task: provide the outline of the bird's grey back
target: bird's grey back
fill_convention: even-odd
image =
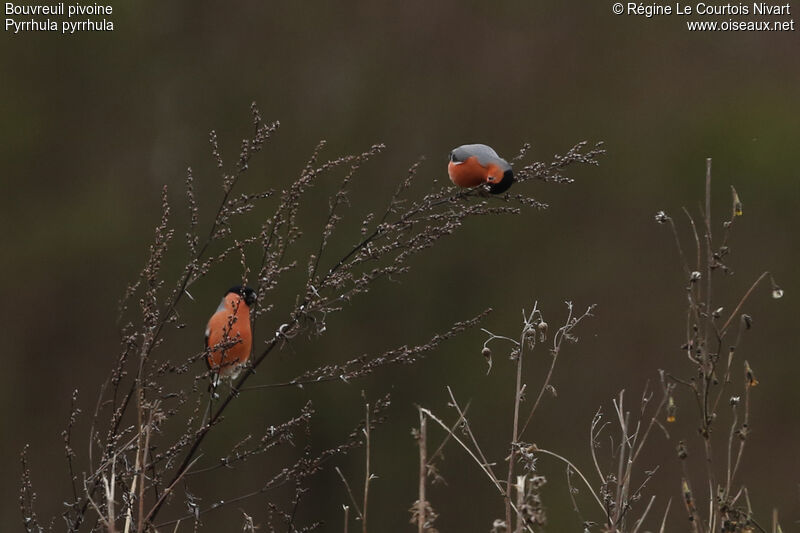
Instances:
[[[483,167],[489,164],[495,164],[505,171],[511,169],[511,165],[497,154],[495,150],[488,146],[483,144],[467,144],[455,148],[452,152],[456,160],[461,162],[465,161],[472,156],[476,156],[479,162]]]

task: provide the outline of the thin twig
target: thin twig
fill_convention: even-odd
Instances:
[[[355,499],[349,484],[339,468],[337,467],[333,467],[340,477],[344,484],[346,488],[349,497],[358,515],[359,519],[363,521],[363,515]],[[347,516],[347,507],[345,507],[345,513]]]
[[[367,517],[368,501],[369,487],[371,479],[370,464],[370,414],[369,403],[366,403],[365,408],[365,423],[364,427],[365,441],[365,471],[362,519],[362,533],[367,533]]]
[[[420,409],[419,414],[419,419],[420,423],[418,440],[419,454],[419,475],[417,520],[418,524],[418,533],[424,533],[426,518],[426,489],[427,467],[428,463],[427,458],[427,419]]]
[[[606,509],[599,497],[588,480],[584,475],[574,464],[564,457],[554,452],[537,447],[534,451],[536,453],[542,453],[557,458],[563,462],[575,472],[579,475],[599,506],[601,510],[605,513]]]

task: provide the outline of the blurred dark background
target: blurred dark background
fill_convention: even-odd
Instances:
[[[800,472],[795,314],[798,210],[800,50],[797,33],[687,32],[682,18],[614,17],[610,2],[425,2],[344,4],[295,2],[184,3],[147,1],[115,5],[114,33],[3,35],[1,101],[3,256],[1,271],[4,376],[0,399],[7,409],[1,437],[0,530],[18,529],[19,451],[29,442],[38,513],[46,517],[61,513],[69,492],[61,437],[74,388],[84,414],[76,429],[76,453],[85,461],[87,420],[118,351],[115,305],[143,263],[160,210],[160,186],[169,185],[177,217],[185,214],[181,189],[186,167],[193,166],[206,225],[221,190],[207,144],[208,131],[216,128],[226,161],[234,163],[241,137],[249,132],[249,103],[257,101],[265,118],[283,124],[240,185],[244,192],[288,185],[320,139],[328,139],[327,157],[364,150],[376,141],[388,149],[363,168],[353,200],[354,217],[382,206],[410,164],[425,155],[419,181],[446,183],[446,155],[454,145],[483,141],[510,158],[525,141],[533,144],[529,159],[548,161],[580,140],[605,141],[608,152],[598,168],[576,168],[574,185],[524,184],[549,210],[470,222],[461,232],[413,261],[414,270],[397,284],[387,283],[331,318],[325,338],[298,344],[268,361],[254,380],[267,383],[325,362],[422,341],[453,323],[494,307],[484,326],[499,334],[518,335],[522,310],[538,301],[552,327],[563,320],[567,298],[581,308],[596,302],[596,315],[579,328],[580,343],[566,349],[553,381],[559,396],[544,403],[526,437],[590,470],[588,427],[594,412],[624,388],[633,409],[646,381],[656,381],[659,367],[686,376],[690,371],[680,350],[684,325],[684,280],[670,232],[652,219],[663,208],[684,227],[681,206],[696,210],[702,197],[705,157],[713,157],[715,214],[729,214],[731,184],[745,203],[731,242],[733,277],[717,283],[720,304],[730,310],[757,275],[768,268],[787,293],[782,300],[772,300],[766,285],[744,306],[756,325],[740,347],[761,381],[752,398],[752,431],[739,481],[746,481],[754,510],[764,523],[777,506],[786,532],[800,519],[798,487]],[[248,393],[226,423],[235,437],[289,418],[309,398],[318,404],[313,445],[319,448],[344,436],[362,416],[361,390],[373,401],[388,390],[393,399],[388,421],[374,433],[370,514],[374,531],[410,531],[408,508],[416,498],[417,452],[409,429],[417,423],[416,403],[452,418],[444,386],[450,384],[461,402],[472,400],[472,422],[489,455],[501,461],[511,432],[513,368],[500,349],[488,378],[479,352],[485,336],[475,329],[450,342],[419,365],[379,373],[358,383]],[[441,531],[486,531],[503,508],[486,480],[461,451],[450,447],[440,469],[450,485],[429,490]],[[663,465],[651,486],[659,516],[672,497],[676,531],[683,528],[675,443],[686,438],[703,473],[690,396],[680,394],[672,441],[654,433],[643,467]],[[205,320],[240,269],[231,261],[199,284],[180,312],[189,327],[172,338],[189,353],[199,349]],[[317,475],[298,512],[304,522],[323,518],[326,531],[339,531],[346,492],[334,473]],[[552,532],[580,528],[567,496],[563,466],[543,459],[539,463],[549,482],[543,494]],[[211,487],[192,486],[206,504],[252,490],[274,470],[269,460],[226,474]],[[210,531],[232,531],[241,528],[241,508],[263,525],[267,497],[256,497],[203,518]],[[364,462],[361,451],[336,461],[359,491]],[[529,390],[542,380],[546,360],[527,366]],[[323,207],[333,179],[309,193]],[[312,232],[318,219],[311,213],[304,221]],[[586,502],[584,518],[600,518]]]

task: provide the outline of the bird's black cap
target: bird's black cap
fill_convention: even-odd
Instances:
[[[252,289],[248,287],[243,287],[238,285],[229,289],[226,293],[227,294],[233,293],[242,296],[245,303],[250,308],[255,302],[257,297],[256,292]]]

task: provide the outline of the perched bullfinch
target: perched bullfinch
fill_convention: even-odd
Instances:
[[[497,154],[493,148],[483,144],[466,144],[453,149],[450,154],[448,169],[449,177],[455,185],[466,188],[486,184],[491,194],[498,194],[507,190],[515,182],[511,165]]]
[[[242,367],[250,357],[252,345],[252,335],[250,317],[250,310],[256,299],[256,292],[250,288],[235,286],[228,290],[223,297],[218,307],[208,322],[205,332],[205,346],[209,350],[206,360],[209,369],[212,373],[212,388],[216,387],[220,379],[235,379]]]

